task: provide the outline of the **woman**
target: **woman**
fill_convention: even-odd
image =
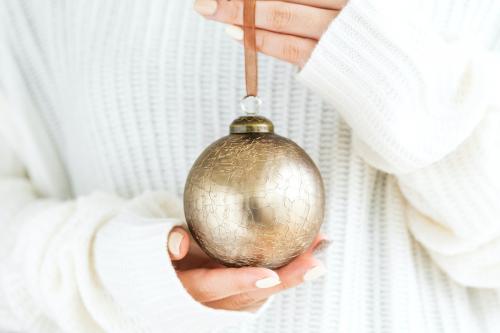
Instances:
[[[327,210],[323,231],[308,252],[278,271],[256,268],[227,269],[214,265],[199,253],[183,228],[183,214],[179,204],[187,171],[203,147],[227,132],[227,126],[237,114],[237,101],[244,95],[241,45],[224,36],[224,32],[241,41],[241,0],[197,0],[193,8],[207,20],[201,19],[192,9],[192,4],[182,0],[120,1],[27,1],[5,0],[0,4],[1,30],[0,86],[2,98],[0,129],[0,273],[0,326],[3,330],[26,332],[195,332],[213,331],[250,332],[460,332],[499,331],[500,305],[497,291],[500,286],[500,111],[497,97],[500,41],[500,6],[494,1],[434,1],[316,0],[257,1],[257,40],[263,54],[260,61],[263,114],[274,120],[278,133],[290,137],[304,147],[320,167],[326,184]],[[226,28],[209,20],[229,24]]]

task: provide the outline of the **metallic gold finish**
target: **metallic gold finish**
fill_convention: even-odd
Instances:
[[[292,141],[273,133],[272,122],[262,117],[247,117],[238,118],[231,127],[232,134],[218,140],[205,149],[193,165],[186,183],[184,195],[184,206],[187,223],[194,238],[203,250],[214,259],[228,266],[260,266],[274,269],[283,266],[305,251],[310,245],[319,231],[324,215],[324,190],[321,176],[316,166],[306,153]],[[267,128],[267,132],[261,132],[261,128]],[[237,132],[245,128],[245,133]]]
[[[230,127],[230,134],[257,133],[274,133],[274,126],[270,120],[264,117],[260,116],[242,116],[233,121]]]

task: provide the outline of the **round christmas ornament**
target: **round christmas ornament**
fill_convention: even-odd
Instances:
[[[204,150],[195,162],[188,176],[184,193],[185,217],[192,235],[201,248],[211,257],[224,265],[233,267],[258,266],[274,269],[285,265],[304,252],[311,244],[318,233],[324,217],[324,191],[322,179],[317,167],[305,151],[292,141],[274,133],[274,127],[271,121],[257,114],[260,102],[257,97],[257,55],[255,45],[255,0],[244,0],[244,32],[247,96],[242,102],[242,109],[247,113],[232,122],[230,126],[230,134],[216,141]]]

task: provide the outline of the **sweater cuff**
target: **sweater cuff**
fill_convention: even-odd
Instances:
[[[135,200],[124,212],[102,227],[95,241],[94,249],[95,267],[101,282],[127,318],[140,327],[148,328],[152,332],[174,331],[179,332],[204,332],[216,328],[241,324],[256,317],[263,309],[257,313],[216,310],[205,306],[193,299],[183,286],[170,262],[167,247],[167,235],[173,227],[183,224],[182,211],[181,206],[173,207],[170,200],[166,200],[157,194],[150,194]]]
[[[407,217],[410,222],[409,226],[412,233],[416,240],[424,246],[435,263],[445,272],[457,282],[467,287],[483,288],[500,289],[500,261],[499,257],[500,249],[500,236],[496,233],[491,235],[487,241],[473,235],[467,238],[458,236],[454,231],[436,223],[413,208],[407,209]]]
[[[378,168],[391,173],[406,173],[428,165],[444,157],[469,136],[482,117],[491,97],[495,95],[493,90],[498,79],[490,73],[493,68],[483,61],[483,54],[471,53],[472,46],[465,41],[441,38],[426,27],[427,23],[412,22],[412,17],[399,7],[375,0],[351,0],[329,27],[320,40],[309,60],[298,75],[298,79],[331,103],[353,130],[356,149],[366,161]],[[498,61],[496,68],[498,74]]]

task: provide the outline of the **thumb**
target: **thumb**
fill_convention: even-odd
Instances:
[[[171,260],[175,261],[183,259],[187,254],[189,250],[190,243],[190,239],[189,235],[187,231],[181,227],[174,227],[169,234],[167,244],[168,250]]]

